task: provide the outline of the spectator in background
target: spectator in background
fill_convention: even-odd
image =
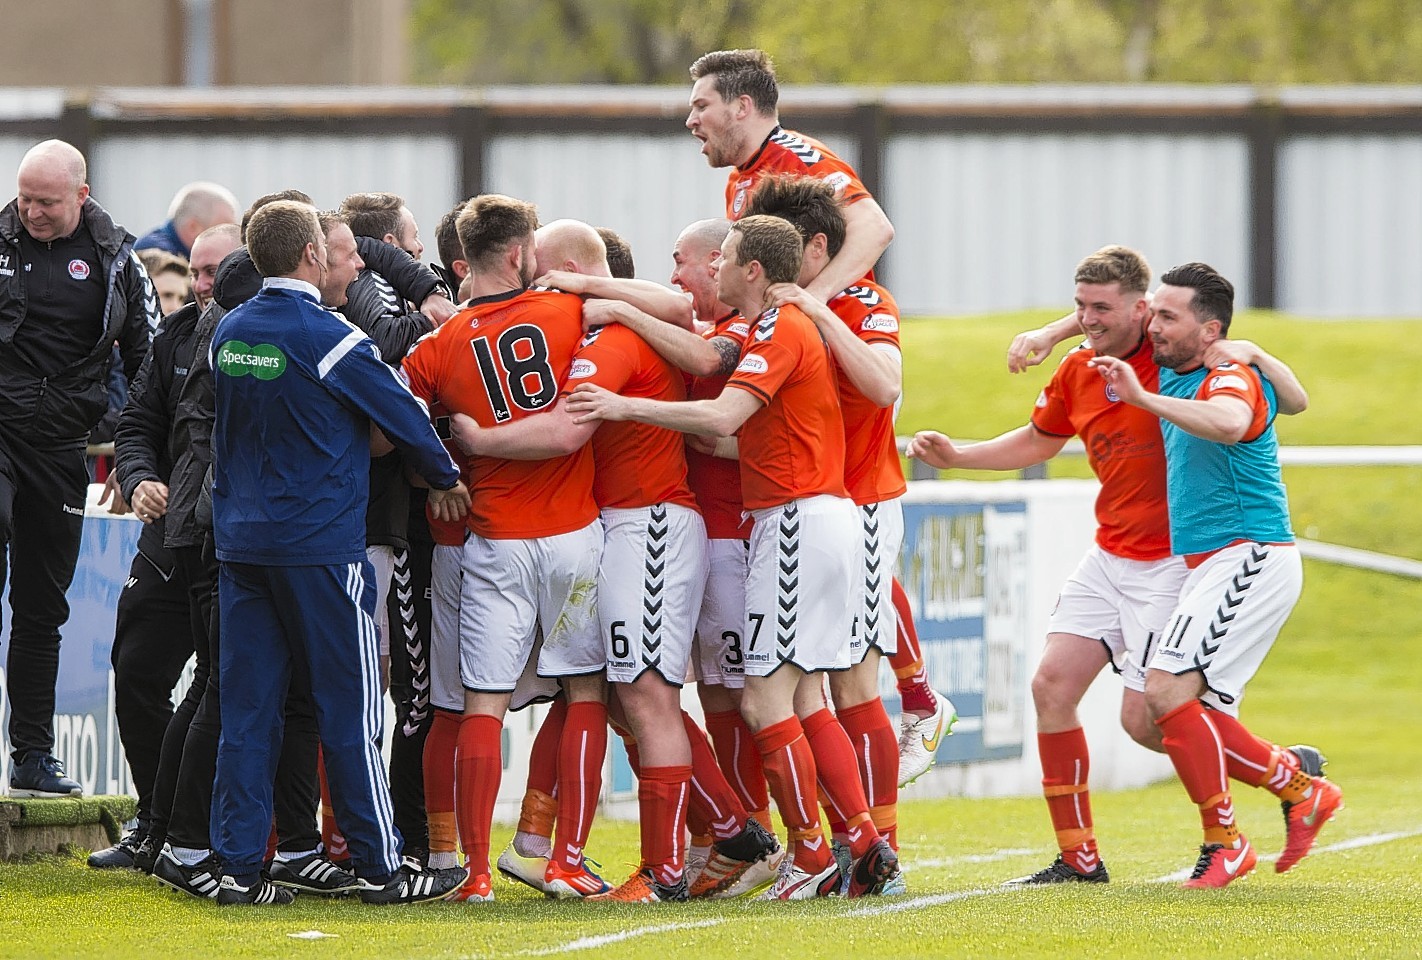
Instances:
[[[213,226],[225,223],[237,223],[239,205],[231,191],[215,182],[198,181],[186,185],[177,192],[170,205],[166,222],[150,231],[136,242],[135,250],[157,249],[189,258],[192,244],[199,234]]]
[[[13,796],[67,796],[82,792],[51,751],[61,628],[70,615],[66,595],[78,558],[88,481],[84,459],[87,436],[108,405],[107,382],[116,341],[126,374],[136,374],[158,321],[141,264],[132,254],[134,239],[89,196],[85,158],[72,144],[50,139],[28,150],[17,171],[17,198],[0,212],[0,463],[0,577],[10,573],[12,620],[8,648],[7,672],[11,756],[10,791]],[[29,283],[31,271],[50,283]]]
[[[154,248],[140,251],[139,256],[158,295],[161,312],[165,317],[181,308],[191,297],[190,266],[187,258]]]

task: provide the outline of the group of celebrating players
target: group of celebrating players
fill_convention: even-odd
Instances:
[[[445,259],[461,308],[405,355],[399,373],[438,427],[471,498],[457,511],[443,494],[431,514],[431,725],[422,760],[429,847],[421,881],[399,899],[493,900],[493,869],[552,896],[637,903],[758,894],[772,900],[895,894],[907,888],[897,852],[897,790],[927,770],[954,709],[928,685],[905,597],[892,576],[903,534],[904,479],[893,432],[901,381],[898,309],[871,271],[894,231],[852,169],[817,141],[779,126],[774,68],[762,51],[720,51],[696,61],[688,126],[712,166],[731,167],[724,218],[691,223],[673,247],[675,291],[611,269],[605,236],[576,220],[541,224],[531,203],[492,193],[469,199],[452,219],[462,257]],[[1034,688],[1045,793],[1061,856],[1019,884],[1107,881],[1089,811],[1087,746],[1075,709],[1091,680],[1109,663],[1123,678],[1122,724],[1137,742],[1168,754],[1202,816],[1206,840],[1189,886],[1222,887],[1252,869],[1257,857],[1234,823],[1229,778],[1272,790],[1283,802],[1288,836],[1277,870],[1297,863],[1342,802],[1317,749],[1259,740],[1236,720],[1240,698],[1300,592],[1301,576],[1278,472],[1273,415],[1301,411],[1308,399],[1286,366],[1247,342],[1227,340],[1233,288],[1203,263],[1169,270],[1152,300],[1146,260],[1126,247],[1104,247],[1077,268],[1075,314],[1013,342],[1010,366],[1040,362],[1056,343],[1085,332],[1041,395],[1028,425],[983,444],[957,445],[939,433],[919,433],[907,452],[935,466],[1015,469],[1050,458],[1077,434],[1101,483],[1096,544],[1061,593]],[[624,742],[638,780],[641,864],[616,887],[598,876],[586,856],[611,727]],[[552,701],[534,743],[517,833],[495,861],[491,857],[506,711]],[[387,849],[388,804],[337,799],[356,875],[363,851]],[[286,885],[325,893],[358,889],[356,878],[323,863],[307,875],[284,872]],[[896,734],[879,696],[880,660],[888,656],[903,693],[902,731]],[[696,679],[706,728],[681,709],[681,686]],[[784,826],[783,843],[769,828],[772,797]]]

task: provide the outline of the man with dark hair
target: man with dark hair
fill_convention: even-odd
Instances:
[[[453,294],[456,301],[462,302],[465,298],[463,291],[464,285],[470,274],[470,268],[458,235],[457,222],[468,201],[460,201],[440,219],[436,229],[437,250],[441,263],[436,269]]]
[[[576,420],[633,420],[705,436],[726,437],[739,433],[744,505],[754,518],[746,592],[746,621],[742,632],[746,679],[741,711],[755,735],[771,790],[788,829],[793,857],[787,857],[766,899],[804,899],[839,892],[841,874],[822,837],[814,787],[818,770],[797,710],[796,691],[804,674],[848,668],[859,538],[857,512],[844,487],[844,427],[835,393],[831,358],[812,321],[793,305],[764,309],[770,286],[799,278],[803,244],[795,228],[777,217],[753,216],[734,223],[724,242],[716,280],[719,300],[756,319],[739,363],[725,390],[713,399],[671,402],[621,396],[589,384],[578,386],[567,403]],[[821,783],[843,812],[856,860],[848,888],[850,897],[879,892],[898,872],[897,856],[874,828],[851,755],[848,769],[823,769]]]
[[[593,494],[592,451],[585,446],[570,455],[523,461],[484,456],[471,462],[471,488],[478,492],[464,553],[459,668],[465,694],[457,745],[458,827],[471,878],[456,898],[468,901],[493,900],[489,858],[493,812],[502,771],[502,724],[527,666],[536,661],[538,676],[560,680],[569,703],[559,745],[557,831],[551,856],[562,878],[578,878],[578,887],[594,887],[582,855],[595,810],[606,746],[605,658],[596,618],[597,569],[602,550],[602,528]],[[537,212],[533,204],[492,193],[471,199],[457,220],[457,231],[472,268],[472,299],[458,317],[418,343],[402,365],[414,394],[489,426],[527,417],[555,402],[582,336],[580,298],[557,290],[527,289],[535,275]],[[544,637],[541,649],[534,647],[540,626]]]
[[[168,220],[136,241],[135,249],[141,251],[154,249],[189,258],[192,246],[198,236],[215,225],[237,223],[238,202],[231,191],[216,183],[200,181],[186,184],[173,197],[168,213]]]
[[[224,868],[218,903],[290,903],[291,895],[261,878],[260,870],[271,819],[271,785],[285,689],[297,661],[309,671],[333,797],[366,902],[399,903],[444,898],[463,878],[400,866],[400,839],[391,820],[388,785],[379,755],[380,723],[370,564],[365,560],[363,516],[352,506],[365,500],[372,423],[407,456],[411,466],[432,484],[431,503],[437,515],[454,518],[468,511],[469,496],[420,403],[411,396],[362,333],[320,306],[320,285],[333,269],[314,208],[282,200],[258,210],[247,227],[249,254],[264,278],[262,293],[223,317],[212,340],[218,418],[214,430],[213,519],[220,573],[220,607],[224,633],[241,629],[245,643],[224,645],[220,653],[223,737],[219,746],[213,817],[215,848]]]
[[[846,243],[808,291],[824,302],[863,278],[872,279],[872,269],[893,238],[893,226],[852,169],[819,141],[781,127],[778,117],[778,87],[771,59],[761,50],[732,50],[707,53],[691,65],[693,84],[686,126],[703,145],[702,152],[712,167],[733,167],[726,188],[726,217],[735,220],[745,215],[749,193],[763,176],[774,172],[797,173],[822,179],[831,184],[845,205]]]
[[[1149,333],[1159,371],[1159,394],[1145,388],[1131,363],[1117,356],[1100,356],[1090,361],[1122,401],[1159,417],[1164,444],[1171,545],[1189,569],[1177,606],[1146,667],[1145,703],[1188,796],[1199,807],[1205,842],[1186,888],[1222,888],[1252,870],[1258,857],[1236,825],[1229,778],[1272,791],[1285,805],[1286,844],[1275,865],[1276,872],[1286,872],[1308,853],[1324,824],[1343,806],[1341,790],[1305,764],[1322,759],[1257,738],[1237,720],[1239,702],[1301,594],[1302,566],[1291,528],[1273,424],[1279,406],[1274,384],[1251,365],[1206,362],[1211,345],[1226,338],[1233,312],[1234,286],[1206,263],[1188,263],[1166,272],[1153,299]]]
[[[343,200],[338,212],[344,217],[355,235],[373,237],[404,250],[417,261],[425,251],[419,237],[418,226],[413,215],[401,197],[392,193],[373,192],[352,194]]]
[[[631,246],[624,238],[610,228],[600,226],[596,231],[605,244],[607,263],[611,276],[616,279],[633,279],[637,275]]]
[[[86,437],[108,408],[108,380],[116,341],[126,377],[136,375],[159,319],[156,296],[133,250],[134,239],[90,197],[84,156],[70,144],[50,139],[28,150],[18,167],[16,199],[0,211],[0,468],[0,579],[9,573],[11,612],[6,679],[9,704],[10,793],[14,796],[67,796],[80,794],[81,785],[64,774],[62,762],[54,756],[53,718],[62,626],[70,614],[66,595],[78,560],[88,483],[84,454]]]

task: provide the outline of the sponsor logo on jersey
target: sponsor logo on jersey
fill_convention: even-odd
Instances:
[[[260,344],[252,346],[237,340],[225,342],[217,353],[217,368],[227,376],[240,377],[250,374],[259,380],[274,380],[283,374],[287,365],[287,357],[276,347],[269,344]]]
[[[745,322],[737,322],[732,324],[727,328],[727,332],[734,335],[743,337],[748,336],[750,331],[749,324]]]
[[[575,379],[591,377],[597,372],[597,367],[592,361],[582,358],[573,361],[568,375],[568,379]]]
[[[1229,389],[1248,391],[1248,382],[1241,376],[1229,374],[1216,376],[1211,379],[1209,385],[1209,391]]]
[[[897,318],[891,315],[876,314],[868,317],[863,321],[862,328],[867,331],[893,332],[899,330],[899,323]]]
[[[85,280],[90,276],[91,268],[87,262],[77,258],[70,261],[67,268],[68,272],[72,279],[79,281]]]
[[[736,368],[736,372],[742,373],[757,374],[767,373],[769,366],[767,360],[763,357],[759,355],[751,354],[743,358]]]
[[[824,182],[830,185],[834,190],[837,196],[842,194],[845,189],[850,183],[851,179],[848,174],[842,171],[836,171],[822,178]]]

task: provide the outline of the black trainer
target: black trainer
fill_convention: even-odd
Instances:
[[[766,859],[781,849],[777,838],[753,817],[748,817],[745,825],[741,832],[731,838],[714,842],[715,851],[735,860],[751,863]]]
[[[82,795],[82,787],[78,782],[64,775],[63,763],[48,753],[32,751],[21,761],[11,766],[9,795],[13,798],[51,798],[74,797]]]
[[[885,838],[881,837],[874,841],[864,855],[853,862],[850,873],[847,895],[850,899],[880,893],[886,884],[899,873],[898,857]]]
[[[1033,874],[1003,882],[1003,886],[1021,886],[1044,885],[1064,883],[1109,883],[1109,875],[1103,861],[1099,861],[1092,872],[1084,874],[1066,864],[1062,856],[1058,855],[1051,865]]]
[[[133,869],[151,875],[154,871],[157,859],[163,847],[163,842],[150,833],[142,839],[133,854]]]
[[[469,875],[465,868],[433,871],[420,870],[407,864],[403,866],[382,887],[363,881],[359,894],[362,901],[368,904],[385,905],[411,904],[445,899],[460,888]]]
[[[248,886],[242,886],[232,876],[223,876],[216,895],[216,902],[221,906],[243,905],[250,906],[283,906],[292,904],[296,898],[296,893],[292,890],[279,886],[260,876],[257,881]]]
[[[136,828],[124,834],[118,842],[107,848],[95,851],[87,858],[87,864],[90,868],[103,870],[136,869],[135,857],[142,843],[146,838],[146,833],[140,828]]]
[[[303,857],[284,861],[274,859],[266,871],[266,876],[272,883],[299,891],[328,896],[340,896],[361,889],[362,883],[352,874],[336,866],[319,851]]]
[[[216,857],[210,854],[197,864],[190,866],[182,864],[167,846],[156,860],[152,875],[158,882],[174,890],[202,899],[212,899],[217,895],[221,880],[220,866]]]

